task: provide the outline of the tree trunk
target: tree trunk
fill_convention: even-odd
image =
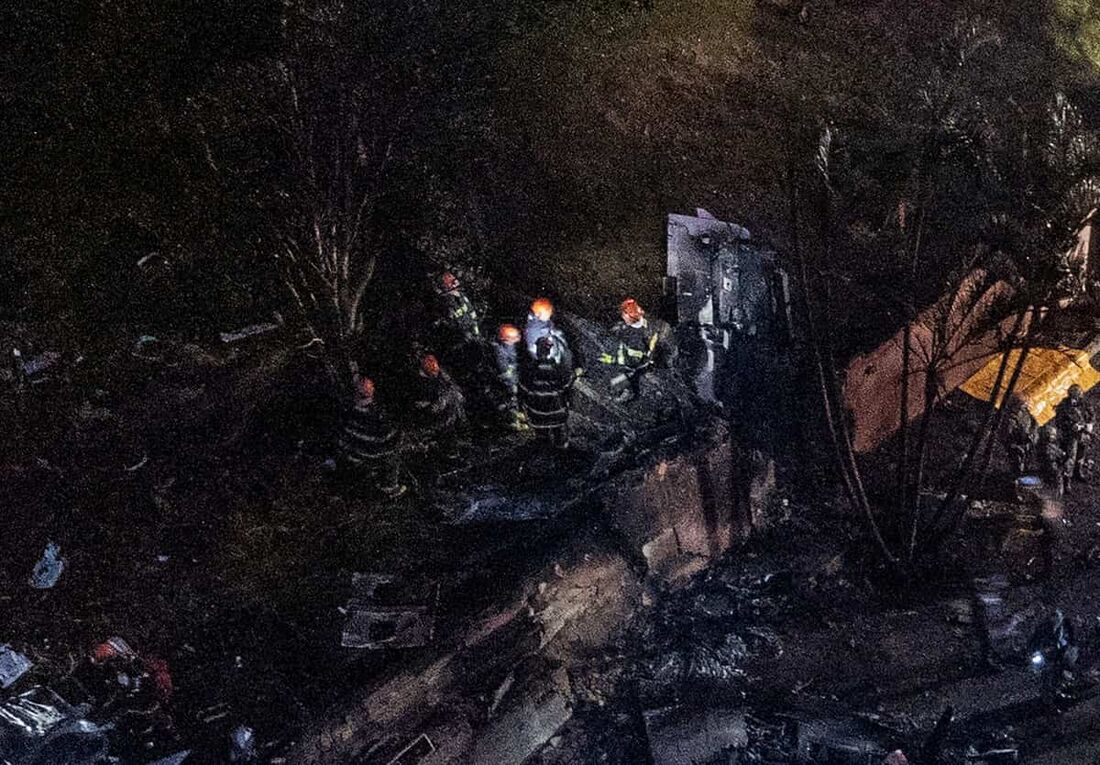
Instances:
[[[800,265],[802,289],[806,308],[808,329],[815,361],[824,412],[836,455],[841,479],[849,499],[860,510],[875,545],[889,564],[896,565],[897,561],[885,540],[868,500],[845,417],[841,406],[835,366],[831,352],[827,353],[817,320],[814,301],[809,279],[809,271],[804,254],[796,244],[796,256]],[[820,218],[823,247],[827,261],[830,248],[830,207],[827,200],[823,200]],[[793,241],[798,243],[797,192],[793,171],[790,178],[790,198]]]
[[[1009,399],[1013,394],[1027,357],[1034,343],[1041,321],[1041,312],[1038,306],[1033,306],[1031,310],[1031,317],[1028,329],[1023,342],[1019,358],[1006,388],[1002,401],[1002,406],[998,408],[989,438],[986,444],[979,472],[979,480],[983,484],[990,465],[994,445],[997,440],[1004,421],[1004,415]]]
[[[941,350],[946,354],[945,341],[937,331],[925,374],[924,395],[925,414],[921,423],[917,451],[917,465],[911,491],[909,513],[911,520],[907,549],[907,560],[911,563],[916,559],[917,539],[921,516],[921,504],[920,500],[931,425],[939,392],[939,379],[938,374]]]

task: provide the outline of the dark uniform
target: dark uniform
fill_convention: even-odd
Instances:
[[[1049,423],[1040,430],[1039,437],[1039,457],[1041,476],[1044,483],[1058,498],[1063,495],[1064,485],[1066,462],[1066,455],[1060,444],[1058,430],[1055,425]]]
[[[494,341],[493,348],[498,371],[498,378],[506,392],[512,397],[517,396],[518,384],[518,356],[517,351],[518,343],[507,343],[499,341]]]
[[[1073,670],[1079,657],[1079,649],[1076,643],[1074,625],[1060,610],[1055,610],[1054,614],[1037,625],[1028,642],[1027,647],[1032,671],[1040,675],[1041,699],[1046,703],[1052,703],[1057,700],[1064,673]]]
[[[422,433],[429,435],[440,435],[452,433],[466,425],[467,419],[466,415],[465,398],[459,387],[445,371],[440,370],[434,377],[421,371],[419,377],[417,396],[414,404],[420,415]]]
[[[1093,427],[1094,414],[1090,404],[1086,400],[1079,386],[1075,385],[1070,388],[1069,395],[1058,407],[1056,421],[1061,437],[1061,444],[1065,454],[1067,469],[1067,482],[1071,479],[1082,479],[1082,467]]]
[[[1016,404],[1009,421],[1005,440],[1006,448],[1011,458],[1016,476],[1024,475],[1029,470],[1038,436],[1038,430],[1034,420],[1025,406],[1021,404]]]
[[[453,334],[456,341],[468,344],[477,343],[482,339],[479,316],[475,307],[470,299],[459,289],[454,289],[440,293],[439,298],[442,306],[443,314],[441,321]]]
[[[484,387],[486,366],[485,345],[480,325],[480,317],[472,301],[458,286],[456,278],[450,276],[438,292],[440,316],[435,323],[437,331],[435,345],[448,369],[452,371],[463,388],[472,392]]]
[[[519,406],[518,397],[519,373],[519,342],[507,343],[497,339],[492,344],[498,375],[498,379],[503,396],[503,400],[500,406],[501,411],[507,415],[509,424],[518,430],[526,428],[525,420]]]
[[[348,468],[366,475],[376,483],[380,492],[392,499],[404,494],[406,487],[400,484],[400,439],[398,431],[389,420],[381,406],[370,399],[360,398],[348,415],[339,439],[340,456]]]
[[[601,357],[601,361],[621,368],[621,374],[612,379],[613,389],[629,385],[628,389],[622,390],[620,397],[631,401],[640,395],[642,377],[656,362],[667,363],[672,360],[669,348],[670,330],[666,322],[642,317],[639,321],[632,324],[620,321],[614,325],[611,331],[617,343],[615,351]]]
[[[568,418],[572,388],[575,377],[571,355],[567,347],[548,335],[538,339],[535,358],[525,361],[520,367],[519,387],[523,406],[531,426],[540,438],[559,448],[568,447]]]
[[[530,358],[534,359],[537,354],[537,341],[543,337],[550,337],[556,346],[566,349],[571,360],[570,363],[576,375],[583,368],[585,360],[582,350],[582,346],[574,335],[568,332],[567,326],[564,322],[560,326],[554,321],[553,314],[544,320],[540,318],[532,311],[528,313],[523,332],[523,341],[526,347]]]

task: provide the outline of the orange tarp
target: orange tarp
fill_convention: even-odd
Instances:
[[[1086,391],[1100,382],[1100,374],[1090,363],[1088,350],[1036,348],[1029,351],[1013,394],[1024,402],[1032,416],[1041,427],[1054,417],[1057,406],[1066,396],[1066,392],[1071,385],[1078,384]],[[966,393],[980,400],[987,401],[991,399],[1002,357],[998,355],[990,360],[986,365],[961,386]],[[1020,351],[1011,351],[1002,386],[1002,390],[1018,362]],[[1000,407],[1003,397],[1003,389],[994,405]]]
[[[910,421],[919,418],[926,409],[924,386],[925,371],[934,345],[939,347],[937,400],[956,389],[993,360],[998,361],[1014,324],[1011,317],[988,333],[980,333],[994,304],[1013,295],[1013,288],[1005,282],[989,283],[986,273],[979,269],[970,273],[957,289],[920,314],[910,326],[910,363],[908,413]],[[874,351],[854,358],[845,371],[843,403],[851,416],[853,446],[857,452],[865,453],[873,450],[896,432],[900,424],[904,332],[900,331]],[[1070,264],[1085,271],[1100,283],[1100,264],[1091,262],[1096,239],[1093,235],[1099,213],[1094,210],[1082,224],[1075,246],[1068,254]],[[1025,321],[1018,329],[1019,337],[1027,330]]]
[[[934,355],[939,358],[937,399],[956,389],[995,355],[1014,325],[1014,318],[1007,319],[992,331],[982,332],[993,306],[1012,295],[1013,289],[1004,281],[989,284],[986,274],[979,270],[971,273],[955,291],[921,314],[910,326],[910,355],[908,413],[910,421],[918,419],[925,411],[925,375],[929,359]],[[854,358],[845,371],[844,402],[851,416],[853,447],[859,453],[870,452],[896,432],[900,424],[902,376],[905,331],[900,331],[872,352]]]

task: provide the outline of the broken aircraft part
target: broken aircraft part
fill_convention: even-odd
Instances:
[[[22,372],[24,376],[33,382],[37,382],[34,378],[57,364],[61,357],[60,353],[48,351],[37,356],[27,359],[22,362]]]
[[[33,765],[52,765],[59,762],[68,765],[95,765],[103,761],[107,753],[107,741],[104,729],[80,717],[79,711],[48,688],[37,686],[17,696],[0,702],[0,761]]]
[[[416,765],[437,749],[429,737],[425,734],[421,734],[416,739],[403,749],[393,758],[386,763],[386,765]]]
[[[47,544],[41,557],[36,563],[29,581],[30,585],[36,589],[49,589],[56,585],[65,567],[65,561],[60,555],[60,547],[52,541]]]
[[[229,735],[229,761],[235,763],[246,763],[255,762],[257,757],[255,733],[252,728],[242,724],[237,726]]]
[[[346,648],[382,649],[386,647],[403,648],[423,646],[431,640],[434,623],[427,606],[414,606],[391,608],[365,607],[348,604],[349,617],[343,629],[341,645]]]
[[[4,644],[0,646],[0,688],[9,688],[33,666],[31,661],[25,655],[15,651],[10,645]]]
[[[846,765],[879,765],[895,747],[889,733],[880,727],[859,719],[842,720],[836,719],[798,720],[797,731],[798,749],[796,762],[823,765],[842,762]]]
[[[553,517],[557,508],[538,494],[517,495],[505,487],[487,485],[473,488],[464,498],[465,506],[458,502],[448,513],[448,521],[454,524],[464,524],[506,521],[538,520]]]
[[[227,332],[223,332],[219,334],[221,342],[227,344],[232,344],[251,337],[270,333],[280,327],[279,323],[267,322],[247,326],[237,330]]]
[[[742,226],[718,220],[704,210],[698,209],[695,216],[669,214],[667,221],[667,275],[664,281],[668,313],[681,328],[681,342],[693,349],[696,360],[695,377],[696,390],[706,401],[717,401],[716,370],[722,369],[734,335],[758,336],[773,342],[787,338],[791,325],[789,280],[776,263],[775,253],[767,248],[750,243],[750,232]]]
[[[715,762],[718,757],[745,747],[748,743],[745,715],[741,710],[716,707],[698,709],[681,706],[672,706],[645,712],[644,716],[647,735],[654,765],[687,765]]]
[[[348,618],[342,632],[341,645],[346,648],[369,649],[420,647],[433,639],[435,621],[434,612],[439,596],[439,585],[415,586],[400,582],[395,575],[386,573],[355,573],[352,579],[353,594],[346,607]]]

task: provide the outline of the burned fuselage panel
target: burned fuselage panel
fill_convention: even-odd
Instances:
[[[777,264],[774,251],[750,241],[750,231],[739,225],[718,220],[704,210],[697,210],[695,216],[670,214],[667,223],[667,277],[665,281],[667,311],[678,325],[681,344],[693,350],[688,361],[697,391],[705,400],[717,401],[721,399],[718,379],[727,354],[736,339],[749,338],[777,345],[785,343],[789,336],[790,316],[788,281],[786,274]]]

